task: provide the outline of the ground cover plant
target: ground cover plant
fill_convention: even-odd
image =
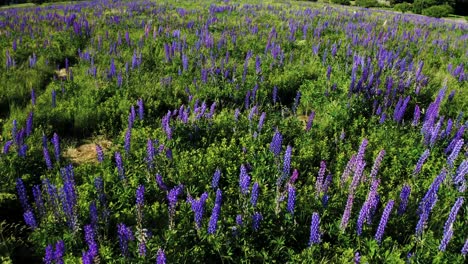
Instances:
[[[2,263],[299,263],[465,263],[468,250],[466,176],[468,172],[467,121],[464,112],[468,111],[468,27],[467,23],[354,7],[332,6],[309,2],[265,1],[204,1],[150,2],[97,1],[0,10],[0,147],[0,259]]]

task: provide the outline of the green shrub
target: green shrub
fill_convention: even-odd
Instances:
[[[423,10],[422,13],[424,15],[438,18],[445,17],[454,12],[453,8],[451,6],[447,5],[438,5],[436,6],[432,6]]]
[[[337,4],[344,5],[348,5],[352,4],[350,2],[350,0],[331,0],[332,3]]]
[[[397,11],[399,11],[403,13],[405,13],[412,10],[412,5],[409,3],[403,2],[405,3],[401,3],[394,5],[394,9]]]
[[[415,0],[413,4],[413,13],[417,14],[421,14],[423,10],[432,6],[438,5],[436,0]]]
[[[355,2],[357,6],[368,8],[371,7],[375,7],[379,6],[379,3],[375,0],[356,0],[356,2]]]

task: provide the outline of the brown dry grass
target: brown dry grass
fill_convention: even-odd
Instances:
[[[112,144],[112,142],[108,140],[103,139],[101,140],[97,140],[96,142],[84,144],[79,146],[75,148],[69,148],[65,151],[64,156],[68,158],[74,163],[76,164],[89,163],[93,162],[96,163],[97,161],[96,144],[98,144],[102,147],[104,151],[110,148]]]

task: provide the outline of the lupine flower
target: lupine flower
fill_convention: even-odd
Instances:
[[[344,231],[346,228],[351,214],[353,203],[354,197],[352,193],[351,192],[348,196],[347,202],[342,218],[340,226],[340,229]]]
[[[250,202],[253,207],[256,207],[258,198],[259,190],[259,186],[258,182],[255,182],[252,187],[251,198]]]
[[[295,168],[290,179],[290,183],[293,184],[295,183],[298,178],[299,174],[298,170],[296,169]]]
[[[100,145],[96,144],[96,153],[98,162],[101,163],[104,161],[104,156],[102,147]]]
[[[252,216],[252,227],[254,231],[257,231],[259,229],[260,223],[260,222],[263,218],[262,214],[258,212],[255,212]]]
[[[55,247],[54,257],[56,264],[64,264],[63,257],[65,254],[65,245],[63,240],[60,240],[56,242]]]
[[[384,151],[386,150],[381,150],[376,158],[374,162],[374,164],[371,170],[370,177],[372,181],[376,176],[382,161],[386,152]]]
[[[119,176],[122,181],[125,177],[124,169],[121,154],[119,152],[115,152],[115,160],[118,171]]]
[[[97,228],[98,218],[98,211],[96,206],[96,202],[94,201],[93,200],[90,204],[89,208],[90,214],[90,219],[92,227],[95,229]]]
[[[234,119],[236,122],[237,123],[240,112],[241,111],[237,108],[236,107],[234,115]]]
[[[148,166],[149,169],[152,169],[153,167],[153,163],[155,150],[154,148],[153,141],[150,139],[148,139],[147,142],[147,146],[146,150],[147,156],[146,154],[146,159]]]
[[[321,161],[320,166],[320,167],[316,181],[315,185],[316,193],[316,197],[318,197],[322,191],[322,189],[324,182],[324,178],[326,169],[326,165],[325,161]]]
[[[258,132],[261,132],[266,116],[266,114],[267,113],[263,112],[262,113],[259,120],[258,127]]]
[[[243,220],[242,215],[240,215],[240,214],[236,216],[236,224],[240,226],[244,225],[243,224]]]
[[[281,151],[282,143],[282,137],[281,133],[277,130],[274,135],[271,143],[270,144],[270,151],[277,157],[278,157]]]
[[[292,215],[294,214],[295,201],[296,197],[296,191],[293,185],[291,184],[289,184],[288,187],[288,197],[287,208],[288,212]]]
[[[288,176],[289,176],[291,165],[291,159],[292,151],[292,147],[288,145],[286,151],[284,155],[283,168],[283,174],[281,182]]]
[[[36,208],[38,209],[39,213],[39,214],[43,216],[45,213],[44,201],[43,201],[41,189],[39,185],[34,185],[32,191],[33,191],[33,195],[35,202]]]
[[[53,134],[52,143],[54,147],[54,151],[56,160],[58,163],[60,159],[60,147],[59,138],[56,132]]]
[[[239,184],[241,191],[241,193],[245,195],[247,194],[249,190],[250,180],[250,176],[248,175],[246,167],[242,164],[240,169],[240,173]]]
[[[278,98],[277,96],[278,90],[277,86],[275,86],[273,87],[272,96],[273,104],[276,104]]]
[[[43,260],[44,264],[52,264],[54,260],[54,252],[53,246],[49,244],[45,249],[45,254]]]
[[[217,222],[220,214],[221,208],[222,193],[220,189],[218,189],[216,195],[215,204],[209,221],[208,228],[208,234],[212,234],[216,233],[217,227]]]
[[[456,201],[451,210],[448,218],[444,226],[444,231],[443,238],[439,247],[440,252],[441,251],[445,251],[447,246],[451,239],[453,234],[453,225],[456,219],[458,212],[462,205],[464,201],[464,197],[459,197]]]
[[[203,217],[204,209],[205,204],[208,197],[208,195],[206,192],[202,194],[199,199],[194,199],[190,197],[189,196],[188,200],[191,204],[191,208],[194,213],[194,219],[196,226],[197,230],[201,228],[201,222]]]
[[[169,204],[169,228],[172,229],[174,225],[174,219],[176,211],[176,206],[178,201],[178,197],[183,191],[183,185],[178,185],[173,188],[168,192],[167,197]]]
[[[367,214],[369,214],[371,209],[371,202],[366,200],[363,205],[360,211],[357,222],[357,228],[356,226],[358,236],[360,236],[362,232],[362,227],[364,223],[366,220]]]
[[[26,135],[29,136],[30,136],[32,132],[33,122],[33,112],[31,111],[28,116],[26,124]]]
[[[32,211],[28,210],[23,214],[26,225],[27,225],[34,230],[35,229],[37,228],[37,224],[34,215]]]
[[[26,189],[23,182],[21,178],[17,178],[16,183],[16,187],[18,195],[19,200],[22,206],[24,211],[28,211],[30,209],[29,206],[27,196]]]
[[[414,170],[413,171],[413,175],[417,175],[421,170],[424,163],[430,154],[430,153],[429,149],[426,149],[421,156],[418,161]]]
[[[121,223],[117,225],[118,230],[119,242],[122,255],[125,257],[129,256],[128,255],[128,242],[134,240],[134,237],[132,232],[131,229],[124,224],[122,223]]]
[[[162,176],[158,173],[155,178],[159,188],[162,190],[167,191],[168,189],[168,188],[164,182]]]
[[[359,264],[361,259],[361,257],[359,253],[360,252],[356,252],[355,254],[354,261],[355,264]]]
[[[6,142],[3,148],[3,152],[4,154],[8,154],[10,149],[13,144],[13,142],[14,141],[10,140]]]
[[[468,253],[468,239],[466,239],[464,245],[461,250],[461,253],[465,258]]]
[[[130,152],[131,142],[131,127],[130,127],[128,128],[127,128],[125,136],[124,148],[127,154],[131,153]]]
[[[216,170],[213,176],[212,180],[212,184],[211,184],[213,189],[217,189],[218,187],[219,182],[221,174],[221,170],[220,169],[216,169]]]
[[[364,158],[364,156],[366,148],[368,144],[368,140],[364,138],[362,141],[357,154],[356,159],[357,161],[365,159]]]
[[[310,229],[309,246],[311,246],[315,244],[319,244],[321,241],[320,222],[320,217],[318,213],[314,212],[312,215],[311,226],[310,224]]]
[[[166,257],[164,251],[161,249],[159,249],[157,255],[157,257],[156,264],[166,264]]]
[[[309,116],[308,119],[306,126],[306,130],[307,132],[311,130],[310,129],[312,128],[313,121],[315,117],[315,113],[316,112],[312,111]]]
[[[458,140],[453,149],[451,153],[447,159],[447,163],[452,167],[454,166],[454,162],[458,155],[464,143],[464,141],[465,140],[461,139],[459,140]]]
[[[385,228],[387,223],[394,204],[394,200],[390,200],[385,208],[378,227],[376,234],[375,233],[375,238],[379,244],[381,242]]]
[[[402,188],[400,195],[400,204],[398,210],[398,214],[401,215],[404,213],[405,213],[407,207],[408,201],[411,191],[411,189],[409,185],[405,184]]]
[[[142,207],[144,204],[144,197],[145,187],[143,185],[139,185],[136,191],[136,202],[137,206]]]

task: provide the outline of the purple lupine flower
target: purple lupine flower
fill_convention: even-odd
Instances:
[[[51,93],[52,99],[52,108],[55,108],[56,106],[56,91],[53,89]]]
[[[211,106],[210,107],[210,112],[206,114],[207,119],[212,119],[214,115],[216,107],[216,102],[213,102]]]
[[[36,97],[34,89],[31,89],[31,102],[33,106],[36,104]]]
[[[256,73],[257,75],[261,73],[262,72],[261,65],[261,59],[258,55],[256,56],[255,65]]]
[[[45,212],[44,201],[43,201],[41,189],[39,185],[34,185],[32,190],[35,203],[36,207],[39,212],[39,213],[41,216],[45,215]]]
[[[140,242],[139,243],[139,255],[142,256],[146,256],[146,242],[144,239]],[[144,234],[143,236],[145,236]]]
[[[205,191],[200,197],[199,199],[194,199],[190,197],[189,196],[188,200],[191,204],[191,208],[194,213],[194,220],[196,225],[196,229],[200,229],[201,227],[205,204],[208,197],[208,195]]]
[[[465,175],[468,174],[468,160],[464,160],[459,166],[456,171],[456,172],[453,177],[453,181],[454,185],[458,186],[458,190],[461,192],[464,192],[465,187],[466,189]]]
[[[259,186],[258,182],[255,182],[252,187],[251,198],[250,202],[253,207],[256,207],[259,193]]]
[[[254,105],[251,109],[251,110],[248,117],[249,121],[252,121],[252,119],[255,113],[256,115],[257,113],[258,108],[257,105]]]
[[[85,240],[89,248],[88,255],[88,256],[92,261],[98,254],[98,249],[97,245],[95,241],[95,232],[92,226],[93,225],[86,225],[84,226]]]
[[[264,112],[263,111],[259,119],[258,125],[257,129],[258,127],[258,132],[261,132],[266,116],[266,113]]]
[[[131,130],[132,130],[130,126],[129,128],[127,128],[124,141],[124,148],[127,155],[130,153],[131,141],[131,133],[132,135]]]
[[[283,173],[282,180],[289,176],[290,171],[291,167],[291,161],[292,151],[292,147],[288,145],[286,151],[284,155],[283,168]]]
[[[394,200],[390,200],[387,204],[382,215],[377,231],[375,235],[375,238],[378,243],[380,243],[382,239],[385,228],[387,223],[394,204]]]
[[[167,191],[168,189],[168,188],[164,182],[162,177],[159,173],[157,174],[156,174],[155,178],[159,188],[164,191]]]
[[[249,190],[250,182],[250,177],[247,172],[246,166],[242,164],[240,168],[239,186],[240,186],[241,193],[244,195],[248,194]]]
[[[279,157],[280,151],[281,153],[282,143],[282,136],[281,134],[277,129],[272,139],[272,141],[270,144],[270,151],[277,157]]]
[[[27,196],[26,189],[23,182],[21,178],[17,178],[16,183],[16,187],[18,195],[18,197],[24,211],[26,211],[30,210]]]
[[[44,264],[52,264],[54,259],[54,254],[53,250],[54,250],[52,245],[47,245],[45,249],[45,254],[43,260]]]
[[[346,205],[342,218],[340,225],[340,228],[343,232],[346,228],[351,214],[354,198],[354,197],[352,193],[351,192],[348,196],[347,202]]]
[[[54,147],[54,151],[55,157],[57,162],[59,162],[60,158],[60,147],[59,138],[57,134],[58,133],[54,133],[51,141]]]
[[[218,187],[221,174],[221,170],[218,168],[217,168],[214,174],[212,179],[212,183],[211,185],[213,189],[217,189]]]
[[[466,239],[464,245],[461,250],[461,253],[465,258],[468,253],[468,239]]]
[[[49,151],[48,152],[47,148],[42,148],[42,154],[44,155],[44,159],[46,163],[47,169],[50,170],[52,169],[52,161],[50,160]]]
[[[309,116],[308,119],[306,126],[306,130],[307,132],[311,130],[310,129],[312,128],[313,121],[315,117],[315,111],[312,111]]]
[[[454,166],[454,162],[458,155],[464,143],[464,141],[465,140],[461,139],[457,141],[457,142],[453,148],[452,152],[451,153],[447,159],[447,162],[451,168]]]
[[[237,108],[235,109],[234,118],[235,122],[237,123],[240,112],[241,111]]]
[[[134,237],[132,232],[131,229],[124,224],[123,223],[119,223],[117,227],[118,229],[119,242],[122,255],[125,257],[129,256],[128,255],[128,242],[134,240]]]
[[[297,169],[294,169],[294,170],[290,179],[290,183],[293,184],[294,184],[297,179],[298,179],[299,173]]]
[[[178,201],[178,197],[183,191],[183,185],[178,185],[174,187],[168,192],[167,197],[169,204],[169,227],[171,230],[174,226],[174,219],[176,211],[176,206]]]
[[[363,205],[360,211],[357,221],[357,228],[356,226],[357,235],[360,236],[362,232],[362,227],[366,220],[367,215],[370,213],[371,207],[371,201],[366,200]]]
[[[26,131],[25,131],[27,136],[30,136],[32,132],[33,124],[33,112],[31,111],[28,116],[26,124]]]
[[[320,217],[318,213],[314,212],[312,215],[311,223],[310,228],[309,246],[313,246],[315,244],[319,244],[321,241],[320,222]]]
[[[164,252],[161,248],[159,249],[158,250],[156,264],[166,264],[166,257]]]
[[[169,111],[162,119],[162,126],[165,132],[168,139],[169,140],[173,139],[172,138],[172,130],[170,126],[170,124],[171,112]]]
[[[364,156],[366,148],[368,144],[368,140],[364,138],[362,141],[360,146],[356,157],[356,161],[364,160]]]
[[[26,225],[33,229],[33,230],[37,228],[37,225],[33,212],[29,210],[23,214]]]
[[[277,93],[278,93],[278,89],[277,86],[275,86],[273,87],[272,96],[273,104],[276,104],[278,98]]]
[[[413,175],[417,175],[421,170],[424,163],[428,157],[429,157],[430,153],[429,149],[426,149],[421,156],[418,161],[416,165],[414,170],[413,171]]]
[[[252,228],[255,232],[256,231],[259,229],[260,223],[260,222],[263,218],[262,214],[258,212],[255,212],[252,216]]]
[[[3,147],[3,152],[4,154],[8,154],[10,149],[13,144],[13,142],[14,141],[11,140],[7,141]]]
[[[98,144],[96,144],[96,153],[98,162],[101,163],[104,161],[104,155],[102,147]]]
[[[240,214],[236,216],[236,224],[240,226],[244,225],[243,224],[243,220],[242,215],[240,215]]]
[[[289,184],[288,187],[288,196],[287,207],[287,211],[292,215],[294,215],[295,204],[296,196],[296,191],[293,185],[291,184]]]
[[[366,164],[367,163],[362,160],[357,160],[356,163],[356,167],[352,181],[349,190],[350,188],[350,192],[354,192],[357,188],[362,179],[363,172],[366,165]]]
[[[153,167],[153,163],[155,151],[153,143],[154,142],[150,139],[148,139],[147,142],[147,146],[146,150],[147,156],[146,154],[146,159],[148,166],[149,169],[152,169]]]
[[[354,258],[354,264],[359,264],[361,260],[361,257],[359,252],[356,252]]]
[[[54,258],[56,264],[64,264],[63,257],[65,254],[65,244],[63,240],[58,240],[55,245]]]
[[[440,252],[441,251],[445,251],[447,246],[451,239],[453,234],[453,225],[456,219],[458,212],[462,205],[464,201],[464,197],[458,197],[456,201],[451,210],[448,218],[444,226],[444,231],[443,238],[439,247]]]
[[[142,120],[143,120],[144,116],[144,108],[143,99],[140,98],[140,100],[139,98],[137,102],[138,106],[138,111],[139,119]]]
[[[325,161],[321,161],[320,166],[320,167],[317,178],[316,179],[315,189],[316,191],[316,197],[318,197],[322,191],[324,182],[324,178],[326,170],[326,165]]]
[[[407,207],[408,201],[411,191],[411,189],[409,185],[405,184],[402,188],[400,195],[400,204],[397,212],[398,212],[399,215],[401,215],[405,213]]]
[[[120,152],[115,152],[115,160],[118,172],[118,174],[121,180],[125,179],[125,174],[123,164],[122,158]]]
[[[370,176],[371,180],[375,179],[376,176],[382,161],[386,152],[382,149],[379,153],[374,162],[373,166],[371,170]]]
[[[216,195],[216,199],[214,207],[212,211],[208,226],[208,234],[215,234],[217,229],[217,222],[220,214],[221,208],[222,193],[220,189],[218,189]]]
[[[355,169],[356,159],[356,155],[352,155],[352,156],[348,162],[345,168],[341,177],[340,183],[342,187],[344,184],[347,180],[351,172]]]
[[[144,197],[145,187],[143,185],[139,185],[136,191],[136,203],[138,207],[140,207],[144,206]]]
[[[97,228],[98,218],[98,212],[95,200],[90,203],[89,209],[90,213],[90,218],[91,224],[95,230]]]

